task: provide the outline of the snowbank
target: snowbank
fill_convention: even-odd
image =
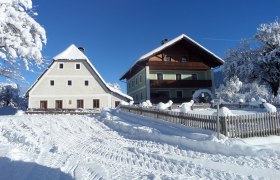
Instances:
[[[277,112],[277,110],[275,106],[269,103],[264,103],[263,105],[265,108],[267,112],[272,113]]]

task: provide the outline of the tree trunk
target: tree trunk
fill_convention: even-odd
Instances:
[[[273,96],[276,97],[278,95],[279,83],[280,82],[273,82],[275,83],[271,83],[271,87]]]

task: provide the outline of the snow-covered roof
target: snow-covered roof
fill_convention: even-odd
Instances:
[[[144,60],[159,53],[161,51],[170,46],[183,39],[185,39],[191,42],[211,55],[221,63],[223,64],[224,62],[224,60],[219,57],[212,52],[207,49],[203,46],[186,35],[184,34],[181,35],[169,41],[149,52],[140,57],[130,68],[131,69],[134,65],[140,61]],[[128,72],[128,71],[124,73],[122,77]]]
[[[105,87],[109,89],[109,91],[113,92],[121,96],[125,97],[130,100],[133,100],[133,98],[123,93],[119,90],[112,87],[108,85],[102,77],[97,70],[90,61],[85,54],[78,49],[78,48],[73,44],[71,45],[59,54],[53,58],[55,60],[53,61],[60,60],[86,60],[86,61],[97,75],[101,81],[105,86]],[[33,88],[38,81],[48,69],[46,69],[46,70],[35,82],[28,90],[26,93],[27,96],[29,92],[32,88]]]
[[[56,60],[80,60],[85,59],[83,60],[88,60],[88,59],[83,52],[82,52],[73,44],[71,44],[71,45],[59,54],[54,57],[53,59]]]
[[[224,63],[224,60],[223,60],[212,52],[207,49],[203,46],[186,35],[184,34],[181,35],[169,41],[157,48],[140,57],[138,61],[148,58],[156,54],[162,50],[172,45],[180,40],[184,38],[190,41],[201,48],[205,51],[212,55],[213,56],[222,63]]]

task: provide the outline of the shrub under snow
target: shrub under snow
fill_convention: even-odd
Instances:
[[[181,104],[180,106],[179,104],[180,112],[182,112],[186,113],[192,110],[191,108],[194,103],[194,102],[192,99],[190,102],[186,102]]]
[[[163,103],[161,102],[157,105],[156,109],[160,110],[164,110],[172,106],[173,103],[170,99],[167,103]]]
[[[234,115],[227,107],[223,107],[219,109],[219,116],[230,116]],[[217,114],[217,112],[214,112],[212,115],[216,116]]]
[[[274,113],[272,112],[277,112],[277,110],[275,106],[269,103],[265,103],[263,104],[267,112]]]

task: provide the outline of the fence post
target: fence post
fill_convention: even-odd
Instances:
[[[217,105],[217,130],[216,128],[217,134],[217,138],[220,139],[219,132],[220,134],[220,127],[219,118],[220,120],[219,115],[219,107],[221,100],[221,98],[219,98]]]

